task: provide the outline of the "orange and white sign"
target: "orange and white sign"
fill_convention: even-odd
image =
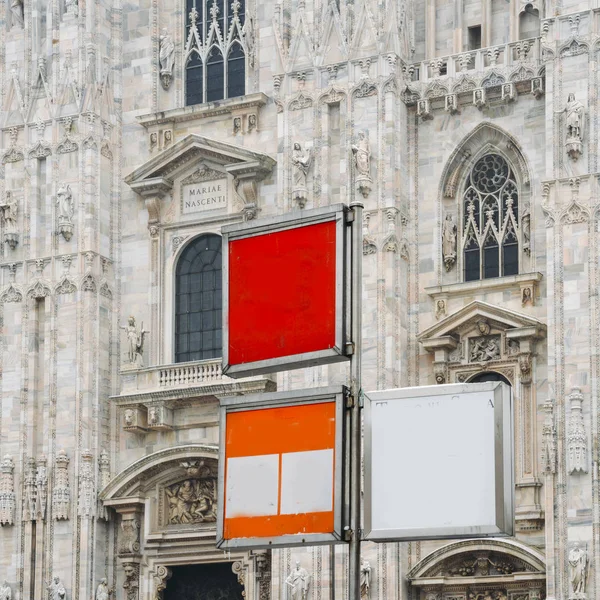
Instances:
[[[337,387],[338,394],[320,394],[321,399],[314,399],[315,392],[308,392],[310,399],[294,397],[291,404],[289,394],[263,394],[258,405],[254,402],[239,404],[240,399],[233,400],[231,406],[224,406],[222,430],[221,492],[220,513],[221,546],[249,546],[303,543],[336,542],[340,539],[341,483],[342,392]]]

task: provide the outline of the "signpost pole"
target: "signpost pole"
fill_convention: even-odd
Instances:
[[[362,439],[360,395],[361,391],[362,316],[362,251],[363,241],[362,236],[363,204],[355,201],[350,204],[354,214],[352,229],[351,283],[352,293],[352,325],[351,329],[353,346],[353,352],[351,358],[351,394],[353,402],[351,410],[350,431],[350,529],[349,558],[349,600],[361,600],[360,580],[361,576],[361,499],[361,457]]]

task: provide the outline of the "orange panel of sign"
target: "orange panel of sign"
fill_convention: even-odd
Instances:
[[[225,430],[225,468],[223,534],[224,541],[239,538],[265,538],[302,534],[329,534],[334,531],[336,424],[336,404],[334,400],[314,403],[245,410],[227,413]]]

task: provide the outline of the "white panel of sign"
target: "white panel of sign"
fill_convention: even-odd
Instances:
[[[513,497],[513,438],[511,388],[501,381],[395,389],[366,393],[365,410],[365,538],[376,541],[458,538],[463,537],[512,535],[514,518]]]

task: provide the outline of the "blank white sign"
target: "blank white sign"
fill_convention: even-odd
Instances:
[[[481,384],[464,384],[392,390],[368,393],[366,465],[366,530],[370,539],[417,539],[507,534],[506,510],[512,511],[512,450],[510,418],[510,389],[506,384],[493,382]]]

